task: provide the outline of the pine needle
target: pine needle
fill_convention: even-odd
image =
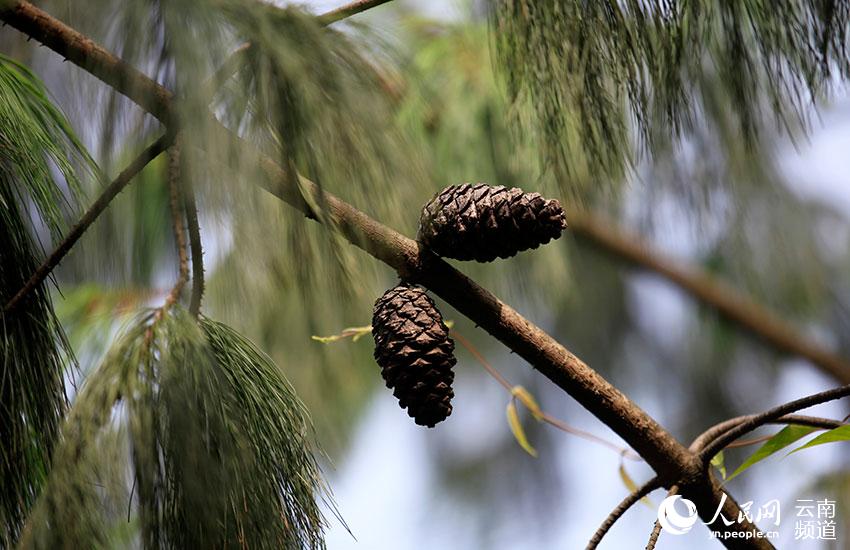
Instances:
[[[35,269],[43,252],[34,236],[38,227],[46,226],[55,238],[64,228],[64,215],[76,202],[80,168],[92,168],[93,164],[63,116],[51,102],[44,87],[28,69],[4,56],[0,56],[0,304],[6,304],[21,288]],[[10,547],[18,537],[25,518],[47,474],[54,444],[66,406],[63,366],[73,359],[61,328],[54,315],[49,293],[43,286],[34,290],[14,312],[0,315],[0,439],[0,480],[0,547]],[[57,182],[53,174],[58,172],[65,182]],[[34,224],[30,212],[39,218]]]
[[[311,429],[306,411],[277,367],[251,343],[226,326],[203,318],[199,321],[177,305],[161,316],[144,315],[118,342],[98,369],[90,376],[75,403],[53,473],[29,525],[23,547],[45,548],[68,545],[87,547],[107,545],[117,531],[116,518],[126,518],[127,500],[97,498],[100,494],[122,495],[131,502],[131,517],[138,522],[138,536],[147,548],[323,548],[323,519],[316,499],[327,495],[310,447]],[[132,467],[131,478],[114,475],[103,493],[88,486],[93,472],[115,469],[115,465],[98,459],[100,445],[113,433],[125,433]]]
[[[551,168],[568,176],[574,172],[572,151],[579,149],[586,151],[596,172],[608,175],[633,161],[633,132],[640,136],[640,143],[653,150],[688,131],[699,120],[704,84],[717,79],[726,105],[733,111],[744,144],[755,144],[762,123],[773,121],[789,129],[794,119],[804,122],[804,107],[827,91],[834,75],[850,75],[848,33],[850,5],[842,1],[727,2],[666,0],[610,2],[496,0],[491,20],[499,62],[514,100],[536,110],[536,126],[546,139],[544,154]]]

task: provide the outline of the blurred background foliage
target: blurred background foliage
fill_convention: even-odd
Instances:
[[[589,210],[603,215],[684,262],[727,280],[825,343],[850,355],[848,216],[835,205],[805,197],[786,181],[778,161],[796,143],[805,143],[806,121],[816,117],[806,94],[821,98],[833,82],[815,66],[801,69],[812,81],[792,82],[789,95],[766,94],[763,80],[734,83],[742,68],[710,64],[713,55],[728,54],[732,43],[720,41],[683,74],[652,74],[672,80],[668,95],[650,106],[647,89],[619,90],[607,78],[590,82],[606,105],[567,104],[552,121],[557,99],[528,88],[518,63],[549,43],[499,45],[489,30],[504,23],[505,11],[491,19],[478,3],[463,3],[454,19],[428,19],[410,2],[324,30],[296,8],[281,10],[235,1],[94,1],[83,4],[54,0],[43,6],[176,91],[187,119],[189,171],[198,191],[208,282],[205,312],[245,333],[280,366],[311,413],[318,437],[333,463],[342,463],[382,384],[368,338],[323,345],[310,338],[369,323],[373,300],[396,281],[396,274],[250,183],[261,175],[214,135],[202,113],[211,105],[222,123],[382,222],[409,235],[415,234],[420,206],[444,186],[471,180],[518,187],[561,199],[568,211]],[[687,440],[715,421],[769,406],[786,361],[663,281],[628,269],[613,256],[568,233],[558,241],[504,263],[460,266],[467,273],[535,321]],[[487,547],[493,523],[511,514],[542,524],[556,520],[545,512],[555,501],[570,510],[562,461],[579,460],[586,443],[522,417],[540,458],[532,462],[518,447],[502,419],[505,396],[468,353],[460,349],[454,417],[427,437],[425,451],[440,487],[433,498],[461,502],[475,522],[480,547]],[[101,359],[118,326],[139,309],[160,302],[174,279],[176,254],[170,232],[165,161],[153,162],[100,218],[57,272],[56,311],[85,373]],[[34,67],[106,173],[112,174],[156,135],[153,120],[85,74],[15,35],[0,33],[1,50]],[[514,383],[528,387],[547,411],[562,418],[580,413],[562,394],[447,306],[441,304],[444,316]],[[208,80],[225,59],[246,39],[253,44],[233,78]],[[822,482],[847,502],[846,471]],[[463,433],[484,429],[487,444],[471,445]],[[639,60],[628,59],[608,77],[629,75]],[[555,66],[555,82],[574,76],[567,66]],[[606,131],[602,107],[621,115]],[[606,48],[615,37],[598,36],[591,48]],[[629,98],[646,118],[629,120]],[[94,198],[101,183],[90,179],[85,195]],[[670,117],[670,105],[683,107],[681,118]],[[665,56],[683,56],[670,42]],[[764,114],[775,107],[782,120]]]

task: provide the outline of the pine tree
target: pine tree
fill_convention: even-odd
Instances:
[[[777,135],[795,138],[808,130],[812,108],[827,104],[850,75],[850,4],[842,0],[764,2],[488,0],[484,16],[447,24],[406,19],[402,42],[383,38],[392,20],[351,18],[391,0],[359,0],[323,14],[251,0],[93,0],[80,10],[63,2],[0,1],[0,48],[15,55],[0,57],[0,353],[0,547],[324,548],[325,513],[337,514],[321,471],[320,438],[338,454],[381,377],[417,424],[444,427],[475,397],[453,388],[455,373],[478,361],[509,391],[508,420],[515,439],[534,454],[518,404],[534,419],[577,433],[543,411],[529,391],[500,375],[465,335],[479,325],[600,419],[630,446],[617,452],[646,462],[659,476],[631,495],[594,536],[593,547],[622,512],[652,489],[674,488],[704,511],[715,510],[722,496],[707,466],[726,445],[766,422],[802,423],[817,429],[847,428],[841,420],[786,417],[803,407],[848,395],[847,385],[740,421],[687,448],[591,367],[476,281],[516,296],[525,309],[547,312],[552,329],[599,365],[620,362],[633,332],[622,277],[586,251],[587,242],[660,273],[777,350],[805,358],[844,385],[850,380],[850,362],[820,345],[758,302],[798,321],[829,325],[838,267],[846,254],[828,265],[813,218],[848,229],[833,211],[806,203],[778,183],[770,148]],[[739,296],[695,269],[680,269],[602,220],[628,212],[646,218],[667,200],[681,208],[702,227],[719,226],[701,261],[744,288]],[[741,356],[770,359],[713,319],[700,319],[700,336],[682,344],[689,365],[686,391],[696,407],[719,419],[741,413],[721,381],[736,377]],[[310,334],[367,318],[373,323],[321,341],[373,334],[375,349],[320,346]],[[496,492],[499,472],[491,459],[470,466]],[[767,539],[730,537],[723,541],[729,547],[767,548]],[[653,182],[626,187],[644,160]],[[442,258],[499,263],[466,266],[474,281]],[[68,60],[66,64],[44,63],[36,42]],[[757,528],[746,520],[720,529],[750,535]],[[702,432],[705,418],[695,414],[686,429]],[[383,261],[403,283],[378,268]],[[726,513],[741,511],[729,498]]]

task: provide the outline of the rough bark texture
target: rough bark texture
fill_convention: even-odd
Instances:
[[[387,386],[394,389],[393,394],[417,424],[432,427],[447,418],[452,412],[451,400],[454,395],[452,384],[454,377],[453,367],[456,363],[454,344],[440,312],[425,291],[418,286],[402,283],[388,290],[375,304],[372,325],[375,347],[374,355]]]
[[[723,495],[698,457],[687,449],[646,413],[597,373],[542,330],[492,294],[429,252],[420,250],[416,242],[381,224],[335,196],[325,193],[323,197],[326,214],[349,241],[395,269],[403,279],[422,284],[502,342],[574,398],[633,447],[657,473],[667,488],[681,482],[683,495],[693,501],[704,519],[710,520]],[[84,36],[27,2],[17,2],[0,14],[2,20],[68,58],[125,95],[166,124],[175,124],[171,93]],[[218,130],[238,144],[247,156],[252,155],[268,177],[262,184],[266,189],[310,217],[314,215],[287,172],[271,159],[261,155],[221,126]],[[773,548],[766,539],[731,538],[722,542],[729,548]],[[749,521],[717,526],[723,532],[754,532],[758,529]],[[737,517],[741,508],[729,497],[723,510],[727,517]],[[318,187],[301,177],[301,184],[307,193],[319,193]]]
[[[474,260],[486,263],[497,258],[509,258],[521,251],[535,248],[559,237],[566,226],[564,212],[559,202],[554,199],[546,200],[537,193],[524,193],[521,189],[477,183],[446,187],[425,205],[421,214],[418,240],[437,255],[460,260]]]

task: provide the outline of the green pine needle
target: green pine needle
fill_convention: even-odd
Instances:
[[[199,323],[183,309],[176,308],[158,320],[156,315],[146,315],[115,345],[99,368],[91,375],[73,407],[53,473],[28,527],[23,547],[49,548],[55,545],[100,546],[114,542],[123,510],[138,522],[140,542],[147,548],[323,548],[323,519],[316,499],[327,494],[310,446],[311,429],[307,413],[278,368],[251,343],[226,326],[203,318]],[[108,460],[101,459],[98,449],[117,434],[127,435],[132,473],[100,477],[97,472],[115,472],[115,453],[103,453]]]
[[[750,0],[729,2],[665,0],[609,2],[494,0],[492,23],[499,64],[504,70],[514,101],[531,104],[536,112],[537,125],[548,144],[543,151],[548,163],[561,173],[572,174],[572,150],[585,149],[598,173],[607,174],[632,161],[633,129],[651,149],[688,130],[700,120],[701,83],[707,82],[706,74],[720,80],[724,101],[736,117],[743,142],[751,144],[757,139],[760,125],[771,118],[788,127],[793,117],[801,118],[810,99],[819,99],[835,75],[846,77],[850,72],[847,29],[850,24],[850,5],[839,0],[765,2]]]
[[[16,294],[34,271],[43,252],[34,237],[38,225],[45,225],[55,237],[60,234],[68,207],[76,205],[80,168],[91,168],[93,164],[62,114],[51,102],[44,87],[30,71],[13,60],[0,55],[0,308]],[[72,358],[62,330],[54,315],[49,293],[41,286],[9,313],[0,313],[0,430],[0,479],[0,547],[8,547],[17,539],[26,516],[46,476],[59,426],[66,407],[63,366]],[[40,219],[34,224],[29,212],[37,213]],[[65,182],[57,182],[54,175],[57,171]]]

